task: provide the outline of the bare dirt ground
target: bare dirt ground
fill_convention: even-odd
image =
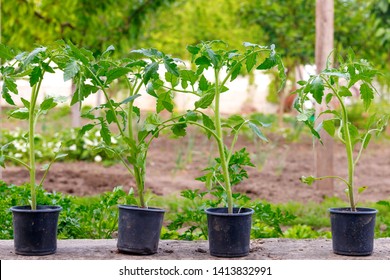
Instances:
[[[304,138],[298,143],[290,143],[276,137],[269,143],[265,144],[242,137],[238,144],[237,148],[245,147],[251,152],[256,168],[248,168],[249,178],[233,188],[237,192],[243,192],[253,198],[264,199],[273,203],[284,203],[290,201],[306,202],[311,201],[320,202],[325,194],[313,187],[308,187],[299,181],[300,176],[313,174],[314,170],[313,159],[313,144],[310,138]],[[164,195],[179,194],[181,190],[188,189],[204,188],[203,183],[194,179],[202,175],[202,171],[216,154],[217,149],[212,141],[201,135],[191,138],[187,137],[180,141],[166,137],[161,137],[154,142],[148,155],[146,187],[158,195]],[[54,163],[44,186],[48,190],[84,196],[93,195],[112,190],[116,186],[122,186],[127,190],[134,185],[134,181],[121,164],[105,167],[100,163],[80,162]],[[390,145],[388,141],[382,141],[378,143],[372,143],[362,157],[356,169],[356,186],[369,186],[368,190],[362,195],[360,201],[376,201],[390,198]],[[28,181],[28,172],[20,167],[7,167],[3,172],[3,180],[9,183],[20,184]],[[346,158],[342,145],[336,145],[334,149],[335,171],[337,175],[347,176]],[[334,196],[345,198],[344,192],[345,186],[336,180]]]

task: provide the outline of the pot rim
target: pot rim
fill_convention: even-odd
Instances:
[[[255,211],[251,208],[241,207],[235,207],[234,206],[233,211],[237,209],[245,210],[245,212],[239,212],[231,213],[227,213],[227,207],[216,207],[212,208],[209,208],[205,209],[206,214],[210,215],[219,216],[245,216],[252,215],[254,212]],[[217,210],[226,210],[226,212],[216,212],[214,211],[219,211]]]
[[[59,212],[63,209],[61,206],[55,205],[37,205],[37,209],[36,210],[32,210],[30,205],[25,205],[21,206],[13,206],[9,209],[13,212],[24,213],[42,213],[55,212]]]
[[[375,214],[379,211],[377,209],[373,208],[357,207],[356,210],[358,211],[354,212],[350,211],[351,208],[349,207],[338,207],[334,208],[329,208],[328,211],[333,214],[338,214],[357,215],[368,215]]]
[[[165,209],[153,207],[141,208],[135,205],[129,205],[121,204],[117,206],[119,207],[117,208],[121,209],[130,210],[140,211],[155,212],[165,213]]]

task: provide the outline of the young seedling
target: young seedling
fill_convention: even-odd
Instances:
[[[172,113],[174,108],[172,92],[164,89],[165,82],[160,78],[159,69],[163,64],[166,71],[164,76],[165,80],[170,80],[171,82],[179,76],[178,68],[175,61],[170,57],[155,49],[146,49],[131,51],[130,58],[120,59],[115,59],[110,56],[115,47],[111,46],[100,55],[96,57],[88,50],[78,48],[69,42],[64,48],[64,56],[66,60],[61,65],[64,70],[64,80],[73,79],[76,85],[76,89],[71,104],[81,103],[87,96],[100,90],[103,94],[106,102],[92,109],[83,116],[92,122],[82,127],[80,132],[84,133],[96,126],[100,128],[100,133],[104,142],[96,149],[105,151],[108,155],[118,158],[135,180],[138,197],[138,206],[143,208],[148,207],[144,197],[145,185],[146,163],[147,154],[153,139],[157,138],[162,130],[169,128],[178,136],[186,135],[176,128],[183,125],[177,121],[183,116],[177,116],[164,120],[160,117],[159,113],[165,110]],[[142,116],[140,108],[135,105],[136,99],[141,97],[144,87],[148,94],[156,98],[156,112]],[[116,83],[123,81],[128,95],[119,102],[110,97],[109,89]],[[112,141],[120,141],[124,144],[119,146],[123,149],[115,149],[111,146]],[[101,114],[94,114],[95,110]]]
[[[310,129],[314,137],[322,141],[318,130],[323,129],[331,136],[336,136],[344,146],[347,157],[348,170],[348,174],[347,178],[333,175],[319,177],[309,176],[307,177],[303,176],[299,179],[304,183],[310,185],[319,180],[323,180],[329,178],[335,178],[342,181],[346,186],[346,193],[348,197],[351,211],[356,211],[356,195],[361,193],[368,187],[364,186],[356,187],[354,181],[356,165],[361,158],[362,153],[367,147],[373,134],[378,134],[383,131],[387,124],[389,118],[388,114],[381,115],[368,111],[376,96],[379,95],[373,84],[375,82],[374,78],[380,73],[365,60],[356,60],[353,52],[350,50],[345,62],[343,58],[339,57],[339,66],[336,68],[330,68],[329,59],[326,69],[319,74],[310,76],[309,81],[299,81],[301,87],[297,90],[298,98],[295,107],[299,112],[297,119],[305,123]],[[368,114],[366,127],[365,131],[361,132],[349,121],[348,110],[348,102],[354,98],[351,89],[354,86],[359,86],[359,98]],[[314,127],[314,119],[310,117],[315,113],[313,109],[307,109],[304,102],[311,100],[319,104],[324,104],[328,105],[335,101],[339,104],[340,110],[331,109],[331,108],[320,113],[317,117],[324,115],[330,117],[321,122],[317,128]],[[358,144],[357,154],[354,155],[355,148]]]
[[[181,89],[175,88],[179,83],[172,84],[171,90],[178,92],[183,92],[195,95],[200,98],[194,104],[194,109],[188,111],[186,116],[182,120],[189,124],[197,125],[206,131],[208,138],[213,137],[217,143],[219,155],[215,160],[215,165],[205,169],[209,172],[199,179],[205,182],[208,187],[215,186],[222,187],[225,193],[229,213],[233,213],[233,206],[232,185],[236,184],[248,176],[243,166],[254,166],[250,161],[249,154],[245,149],[235,152],[235,145],[242,127],[248,125],[261,140],[268,141],[260,129],[264,124],[255,119],[246,119],[242,116],[238,115],[231,116],[227,121],[223,121],[221,114],[221,94],[228,94],[228,83],[234,81],[245,67],[246,72],[252,71],[257,64],[257,70],[267,70],[277,66],[281,80],[285,80],[284,67],[279,55],[275,51],[274,46],[266,47],[244,42],[245,51],[241,53],[237,50],[227,50],[227,45],[221,41],[203,42],[195,46],[188,46],[187,49],[192,56],[192,60],[195,64],[195,70],[180,70]],[[233,139],[229,149],[225,143],[223,128],[229,129]],[[212,79],[208,80],[205,72],[209,67],[212,71]],[[213,113],[209,116],[203,109],[209,110]]]
[[[28,130],[25,135],[28,157],[28,162],[25,162],[15,157],[6,154],[7,147],[12,146],[12,141],[2,146],[0,150],[0,166],[5,168],[5,160],[10,160],[25,167],[29,171],[30,177],[31,199],[31,209],[35,211],[37,206],[36,195],[37,188],[41,188],[51,166],[55,160],[66,156],[66,154],[60,154],[56,150],[56,154],[51,162],[43,166],[44,174],[39,183],[36,183],[36,157],[37,155],[35,147],[36,125],[40,116],[45,114],[58,105],[58,103],[65,102],[66,98],[62,97],[46,96],[42,102],[38,104],[42,82],[46,73],[55,73],[55,68],[52,64],[53,59],[58,55],[58,51],[54,48],[44,47],[39,47],[30,52],[24,52],[16,55],[15,51],[0,43],[0,58],[6,61],[0,68],[3,82],[2,93],[2,97],[10,106],[18,108],[11,110],[8,117],[28,121]],[[18,95],[18,91],[16,79],[28,79],[31,90],[30,96],[26,99]],[[19,98],[24,107],[18,107],[15,102],[15,98]]]

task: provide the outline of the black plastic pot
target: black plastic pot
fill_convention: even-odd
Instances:
[[[140,208],[136,206],[124,205],[119,205],[119,213],[118,236],[117,247],[120,252],[125,253],[147,255],[153,254],[157,252],[164,215],[165,210],[157,208]]]
[[[46,255],[55,253],[57,248],[57,229],[59,213],[63,209],[59,206],[37,206],[37,210],[31,210],[31,206],[15,206],[10,209],[13,213],[14,241],[15,253],[22,255]]]
[[[374,239],[374,229],[377,210],[370,208],[357,208],[355,213],[348,208],[329,208],[331,223],[332,239],[333,249],[334,253],[342,255],[357,256],[364,256],[371,255],[373,251]]]
[[[241,257],[249,254],[250,244],[250,235],[253,210],[249,208],[233,208],[233,214],[228,214],[228,208],[210,208],[206,209],[208,224],[208,234],[210,255],[220,257]]]

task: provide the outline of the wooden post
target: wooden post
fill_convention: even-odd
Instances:
[[[317,74],[325,69],[328,56],[333,49],[334,34],[334,0],[316,0],[316,34],[315,57],[316,68]],[[334,175],[333,160],[333,140],[323,129],[320,134],[323,142],[323,145],[316,143],[315,150],[315,162],[316,176]],[[317,181],[316,186],[322,193],[323,195],[330,196],[334,195],[334,183],[333,179],[328,179],[326,180]],[[316,111],[317,115],[326,108],[316,105]],[[318,120],[318,125],[322,120],[322,115]]]

